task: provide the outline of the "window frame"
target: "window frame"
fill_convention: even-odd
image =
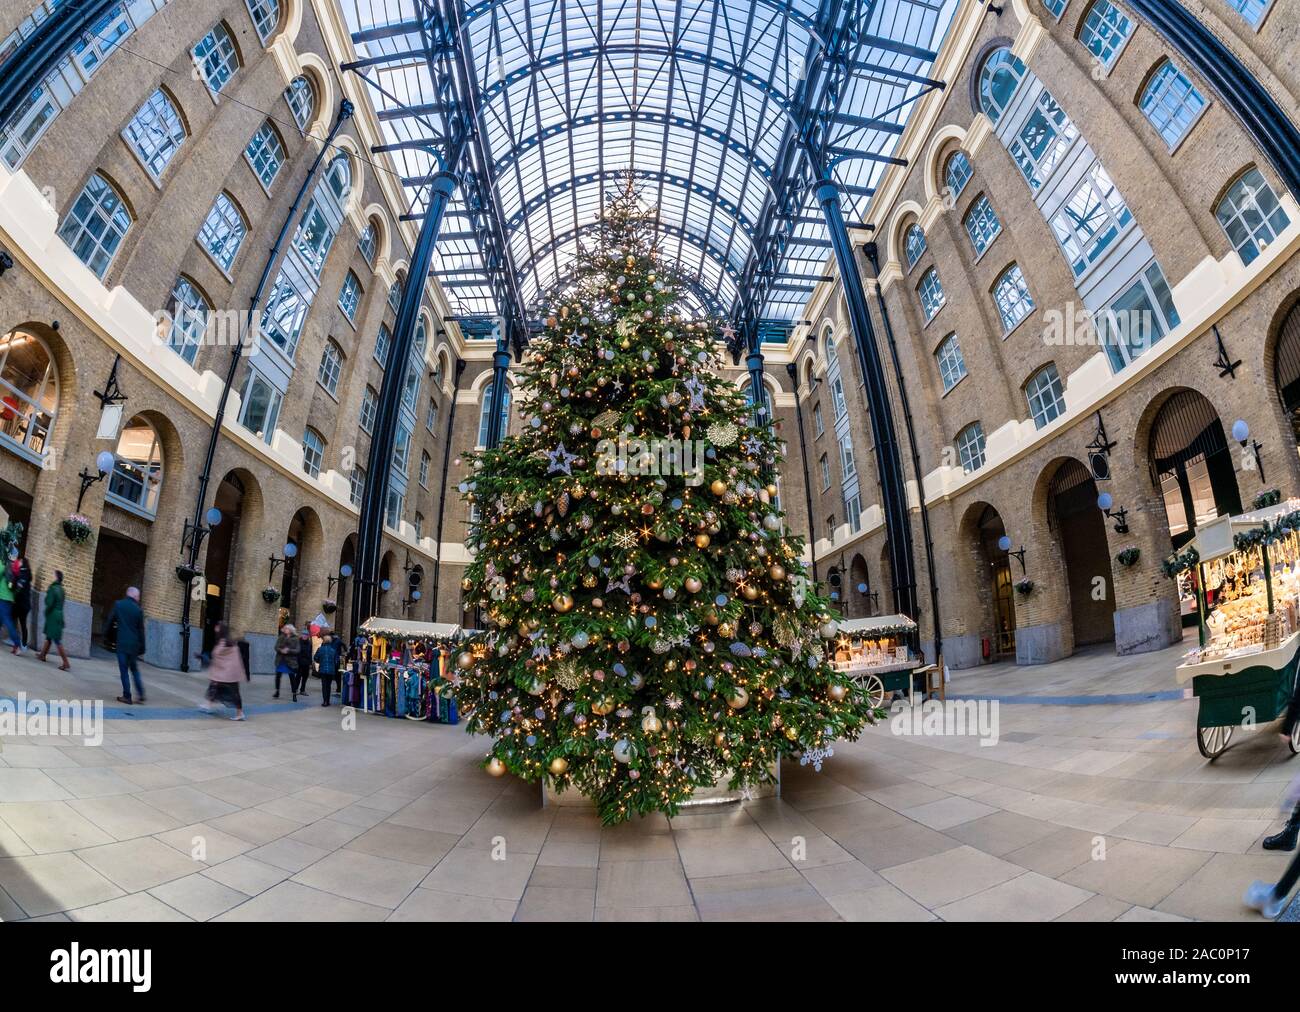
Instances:
[[[248,222],[239,206],[227,191],[222,190],[217,195],[196,236],[196,241],[205,253],[228,279],[232,276],[233,266],[238,257],[249,230]],[[220,212],[223,201],[233,215],[238,231],[238,237],[228,261],[223,263],[213,251],[210,243],[204,240],[204,234],[210,231],[215,235],[216,230],[208,228],[217,214],[222,224],[230,226],[230,216]],[[222,248],[228,245],[229,236],[235,234],[235,229],[231,228],[227,235],[220,238]]]
[[[1291,220],[1271,184],[1256,165],[1251,165],[1236,176],[1226,189],[1214,209],[1215,217],[1244,266],[1249,266],[1290,226]],[[1252,227],[1243,214],[1251,207],[1259,217],[1259,226]],[[1240,245],[1234,237],[1229,225],[1237,222],[1245,232]],[[1266,213],[1259,200],[1259,193],[1267,193],[1274,209]],[[1249,202],[1248,207],[1233,193],[1239,188],[1247,188],[1245,195]],[[1260,185],[1252,189],[1247,189],[1250,176],[1257,176]],[[1271,234],[1268,239],[1260,241],[1260,227],[1266,228]],[[1247,246],[1255,251],[1248,258],[1242,250]],[[1224,209],[1232,201],[1230,214],[1225,217]],[[1279,215],[1282,221],[1275,222]]]
[[[1066,413],[1067,407],[1064,396],[1064,385],[1055,362],[1048,362],[1029,376],[1022,388],[1035,428],[1041,430]],[[1043,395],[1044,384],[1038,381],[1050,372],[1051,376],[1046,381],[1052,395],[1050,403]]]
[[[1133,36],[1136,25],[1133,19],[1111,0],[1093,0],[1080,20],[1077,37],[1079,42],[1103,68],[1107,74],[1113,69]],[[1096,48],[1090,43],[1090,39],[1099,43]],[[1114,14],[1113,18],[1107,20],[1107,14]],[[1113,41],[1119,35],[1118,42]],[[1099,13],[1104,8],[1105,13]]]
[[[230,32],[222,22],[218,22],[204,34],[190,51],[192,60],[202,76],[202,79],[211,96],[219,95],[234,77],[242,65],[238,49]],[[212,70],[221,70],[226,73],[217,86],[213,86]],[[201,56],[199,51],[209,40],[212,44]],[[214,66],[209,69],[209,57],[215,55]]]
[[[954,446],[964,474],[972,474],[987,464],[986,439],[980,420],[975,420],[960,429],[954,439]]]
[[[944,397],[968,375],[958,336],[955,331],[943,338],[935,348],[934,354],[941,381]],[[956,377],[949,382],[949,375]]]
[[[1013,262],[997,276],[991,291],[995,307],[999,314],[999,318],[1004,327],[1003,338],[1013,332],[1023,321],[1031,316],[1037,307],[1022,269],[1017,262]],[[1005,303],[1002,297],[1003,283],[1009,279],[1014,271],[1020,279],[1019,294],[1015,304],[1026,306],[1025,311],[1013,321],[1009,322],[1005,308],[1012,308],[1010,303]]]
[[[269,194],[286,160],[287,156],[283,141],[268,118],[257,128],[244,149],[244,159],[265,192]],[[269,179],[264,176],[265,166],[269,166],[273,160],[274,166]],[[268,153],[271,157],[264,159],[264,168],[259,168],[258,160]],[[258,152],[253,152],[256,143]]]
[[[162,88],[156,88],[145,100],[121,131],[122,138],[153,183],[157,186],[188,137],[188,130],[175,100]]]
[[[972,201],[963,217],[962,222],[975,253],[977,263],[1001,234],[1003,230],[1002,224],[986,193],[981,192]]]
[[[1157,65],[1144,85],[1138,101],[1138,107],[1148,124],[1164,142],[1170,155],[1178,150],[1209,108],[1210,100],[1195,84],[1189,75],[1170,58],[1165,57]],[[1185,120],[1180,118],[1181,111],[1189,107],[1189,100],[1193,95],[1199,104]],[[1170,103],[1169,97],[1176,87],[1183,89],[1175,107]],[[1181,122],[1183,126],[1179,133],[1171,138],[1166,129]],[[1162,110],[1169,114],[1162,126],[1153,116]]]
[[[306,426],[302,442],[303,453],[302,466],[303,472],[314,479],[319,479],[324,463],[325,441],[323,435],[310,426]]]
[[[57,234],[77,258],[102,281],[110,269],[134,222],[134,218],[123,196],[114,184],[100,172],[92,172],[72,203],[59,227]],[[90,215],[99,213],[104,221],[97,229],[89,229]],[[90,240],[92,244],[87,257],[78,252],[78,244],[83,240]],[[105,247],[101,239],[110,233],[116,237],[111,247]],[[98,195],[90,192],[97,182],[100,188]],[[83,209],[83,200],[89,205]],[[96,266],[101,258],[102,266]]]
[[[341,346],[332,338],[327,338],[322,352],[321,361],[318,367],[317,382],[331,397],[337,400],[338,385],[343,367],[344,357]]]
[[[936,266],[931,266],[921,277],[916,290],[921,307],[925,325],[933,321],[946,305],[946,296]],[[933,301],[935,292],[937,292],[937,302]]]

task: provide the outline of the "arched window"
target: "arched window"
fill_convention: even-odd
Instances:
[[[207,328],[211,305],[190,279],[181,275],[175,283],[167,306],[171,320],[170,329],[166,339],[169,347],[188,363],[193,364]]]
[[[399,309],[402,287],[402,279],[399,277],[390,287],[387,298],[388,304],[394,313]]]
[[[918,292],[922,307],[924,316],[927,323],[943,308],[946,298],[936,269],[932,267],[925,273],[918,287]]]
[[[391,333],[385,324],[381,324],[377,337],[374,352],[374,358],[380,364],[382,368],[387,368],[389,354],[389,350],[391,343]]]
[[[834,416],[837,420],[843,417],[847,410],[843,384],[842,372],[838,360],[833,332],[828,327],[824,334],[824,345],[827,364],[827,383],[830,391]]]
[[[433,381],[436,389],[441,389],[446,379],[448,362],[445,350],[440,350],[436,356],[433,374]]]
[[[115,451],[115,462],[107,490],[107,498],[129,509],[152,516],[156,514],[159,492],[161,487],[163,462],[159,437],[151,423],[143,416],[137,415],[130,420],[121,432]]]
[[[1290,220],[1271,187],[1257,168],[1251,167],[1234,182],[1216,208],[1216,216],[1245,265],[1249,265],[1270,242],[1290,224]]]
[[[763,389],[763,403],[762,408],[765,413],[758,423],[762,425],[770,425],[775,418],[773,408],[771,393],[765,383]],[[753,382],[745,382],[745,389],[746,403],[752,409],[754,405],[753,390]]]
[[[1251,26],[1258,26],[1273,0],[1227,0],[1229,6],[1238,12]]]
[[[967,155],[962,151],[958,150],[951,154],[947,160],[944,174],[945,182],[953,199],[961,194],[972,175],[972,168]]]
[[[339,307],[350,322],[355,320],[361,294],[361,285],[355,273],[349,270],[346,275],[340,291],[338,302]]]
[[[331,190],[341,205],[346,205],[351,189],[352,172],[348,156],[344,153],[340,153],[331,160],[326,170],[326,180]]]
[[[1017,264],[1013,264],[997,279],[993,290],[994,298],[1005,332],[1009,332],[1034,310],[1034,302],[1030,294],[1022,271]]]
[[[413,341],[413,354],[420,359],[423,360],[427,350],[427,331],[426,318],[422,316],[419,319]]]
[[[261,42],[266,43],[278,25],[280,17],[278,0],[246,0],[248,10]]]
[[[21,331],[12,331],[0,339],[0,436],[38,456],[44,454],[49,434],[57,416],[58,402],[58,381],[50,353],[42,341],[34,335]]]
[[[318,381],[332,396],[336,396],[343,360],[343,356],[340,346],[330,338],[326,342],[318,372]]]
[[[1069,0],[1043,0],[1043,5],[1051,15],[1059,20],[1065,9]]]
[[[927,248],[926,238],[923,230],[919,224],[914,222],[906,231],[904,244],[906,263],[909,270],[917,263]]]
[[[1027,71],[1023,62],[1008,49],[1004,48],[995,51],[985,62],[981,69],[979,81],[979,96],[981,109],[994,123],[998,121],[1010,102]]]
[[[955,442],[959,460],[965,473],[969,473],[979,469],[985,462],[985,439],[981,424],[977,420],[964,428],[957,435]]]
[[[1095,0],[1085,15],[1079,34],[1080,43],[1108,70],[1117,59],[1132,31],[1132,21],[1117,7],[1108,0]]]
[[[291,81],[284,91],[285,99],[300,130],[305,132],[312,119],[315,103],[315,96],[314,89],[309,79],[305,76],[298,76]]]
[[[407,369],[403,378],[402,397],[402,403],[413,415],[415,411],[423,372],[423,358],[413,351],[407,364]]]
[[[1031,416],[1037,428],[1042,428],[1066,411],[1062,385],[1057,368],[1052,362],[1032,375],[1024,387]]]
[[[1171,150],[1175,148],[1197,120],[1208,103],[1188,77],[1166,58],[1145,87],[1139,104],[1143,113]]]
[[[302,464],[304,472],[314,478],[318,477],[323,463],[323,455],[325,442],[321,434],[311,427],[307,427],[304,432],[303,447],[303,460]]]
[[[823,343],[828,369],[838,368],[838,360],[835,342],[833,333],[829,328],[824,332]]]
[[[131,217],[118,193],[101,175],[93,174],[88,181],[59,229],[59,235],[77,257],[99,278],[103,278],[132,222]]]
[[[223,24],[217,24],[202,38],[192,51],[194,62],[202,74],[209,89],[214,92],[220,92],[233,76],[240,64],[233,40]]]
[[[247,233],[247,224],[241,212],[225,192],[219,193],[200,230],[198,240],[202,247],[224,272],[229,272]]]
[[[482,397],[478,438],[478,446],[487,446],[490,423],[491,407],[494,384],[490,383],[485,388]],[[507,385],[503,392],[500,411],[500,431],[503,436],[506,432],[509,413],[511,393],[510,389]]]
[[[164,170],[180,148],[186,137],[186,131],[175,105],[166,93],[159,89],[154,91],[132,118],[123,131],[123,136],[146,169],[155,180],[160,178]]]
[[[246,159],[263,186],[269,190],[285,160],[285,150],[279,137],[269,120],[263,123],[254,134],[245,150]]]
[[[378,394],[369,384],[364,391],[360,417],[360,428],[367,433],[373,433],[378,407]]]
[[[957,335],[954,333],[947,336],[939,345],[935,353],[943,387],[945,393],[952,389],[967,373]]]
[[[366,478],[366,472],[363,467],[355,466],[349,475],[350,491],[350,500],[353,506],[359,508],[361,504]]]
[[[377,229],[375,223],[372,219],[367,224],[358,241],[358,249],[368,264],[373,266],[377,243]]]
[[[973,202],[964,219],[964,224],[977,256],[982,255],[1001,231],[1002,226],[996,213],[985,195],[980,194]]]

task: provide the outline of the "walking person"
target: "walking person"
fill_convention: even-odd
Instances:
[[[211,703],[218,702],[234,707],[236,712],[230,719],[234,721],[246,721],[242,703],[240,683],[249,679],[249,673],[245,668],[238,640],[223,621],[214,626],[214,642],[208,667],[209,684],[204,702],[199,705],[206,712],[211,712]]]
[[[331,632],[328,628],[322,628],[321,633],[322,641],[314,656],[322,684],[322,706],[328,707],[331,702],[331,689],[333,681],[338,673],[340,649],[339,644],[333,638]]]
[[[13,563],[15,582],[15,596],[14,605],[15,621],[20,633],[20,640],[24,648],[35,645],[29,635],[28,623],[32,608],[32,599],[31,594],[33,575],[29,561],[25,554]]]
[[[11,647],[11,653],[18,654],[22,651],[22,647],[15,621],[14,603],[15,599],[15,589],[11,569],[7,564],[0,573],[0,623],[10,639]]]
[[[136,702],[143,705],[146,701],[137,659],[145,652],[146,644],[143,614],[140,604],[140,590],[133,586],[127,588],[125,597],[115,602],[109,623],[116,629],[116,651],[123,693],[116,701],[129,705]],[[137,698],[133,701],[128,674],[133,678]]]
[[[1291,893],[1300,881],[1300,854],[1293,858],[1280,880],[1273,885],[1257,880],[1247,889],[1244,899],[1246,905],[1258,911],[1269,919],[1276,919],[1286,910]],[[1291,784],[1284,799],[1284,805],[1287,809],[1300,804],[1300,775]]]
[[[1280,832],[1265,839],[1262,843],[1263,849],[1287,852],[1295,850],[1300,839],[1300,799],[1298,799],[1287,823]],[[1289,744],[1297,722],[1300,721],[1300,684],[1289,706],[1281,733],[1282,739]]]
[[[306,695],[308,688],[308,680],[313,671],[314,659],[314,647],[309,623],[304,622],[299,635],[298,646],[298,694]]]
[[[296,628],[291,624],[286,622],[282,627],[275,645],[276,660],[275,669],[275,690],[272,698],[280,698],[282,676],[288,674],[293,700],[297,701],[298,689],[298,663],[299,647]]]
[[[62,571],[56,569],[54,580],[47,589],[44,599],[44,643],[38,655],[39,661],[44,662],[52,645],[56,648],[62,662],[59,670],[66,671],[70,669],[69,660],[61,642],[64,628],[64,592]]]

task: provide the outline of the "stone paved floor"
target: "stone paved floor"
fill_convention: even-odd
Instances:
[[[0,918],[297,920],[580,919],[1120,920],[1256,918],[1239,900],[1251,878],[1277,878],[1286,858],[1261,851],[1258,841],[1277,826],[1279,798],[1300,768],[1270,729],[1242,740],[1213,765],[1201,760],[1192,738],[1196,703],[1178,698],[1172,675],[1179,648],[1129,659],[1091,652],[1045,667],[994,666],[953,676],[953,693],[1000,699],[1000,741],[986,748],[974,737],[908,737],[876,726],[859,743],[839,745],[821,773],[787,762],[782,796],[604,829],[586,808],[541,807],[536,788],[488,777],[476,767],[483,749],[461,729],[357,715],[354,731],[340,727],[340,710],[271,700],[269,678],[249,686],[250,720],[243,725],[195,713],[202,678],[145,669],[149,704],[128,710],[112,703],[99,748],[59,738],[5,738],[0,756]],[[117,692],[116,666],[106,660],[78,661],[72,674],[0,651],[0,697],[113,698]]]

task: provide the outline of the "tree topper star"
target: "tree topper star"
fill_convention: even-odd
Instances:
[[[547,474],[561,472],[571,476],[571,463],[577,459],[577,455],[569,453],[561,442],[554,451],[545,451],[549,461]]]

